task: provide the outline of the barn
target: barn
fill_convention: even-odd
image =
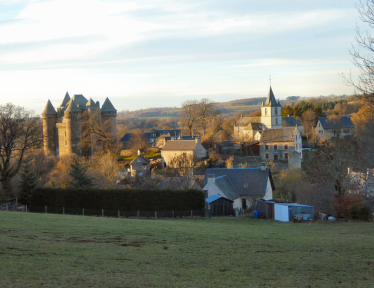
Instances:
[[[227,198],[219,194],[215,194],[205,199],[205,200],[208,205],[208,215],[213,216],[232,216],[233,214],[233,205],[234,201]]]

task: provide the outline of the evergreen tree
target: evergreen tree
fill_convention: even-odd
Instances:
[[[25,205],[29,205],[30,197],[31,194],[33,190],[37,187],[37,183],[35,175],[33,171],[33,168],[31,164],[27,163],[23,166],[23,167],[22,171],[20,175],[20,187],[21,189],[20,194],[18,200],[21,203]]]
[[[80,163],[75,162],[71,164],[71,167],[69,175],[73,177],[73,179],[69,184],[69,186],[71,186],[75,188],[92,188],[95,186],[93,182],[94,178],[91,177],[87,175],[87,167],[79,164]]]

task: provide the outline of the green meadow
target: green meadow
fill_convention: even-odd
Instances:
[[[0,287],[374,287],[374,224],[358,222],[338,223],[283,223],[270,220],[260,220],[228,217],[205,219],[159,219],[141,220],[62,215],[9,212],[0,212]]]

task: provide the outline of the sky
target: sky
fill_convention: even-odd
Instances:
[[[352,94],[353,89],[344,85],[340,73],[358,72],[352,63],[349,50],[354,42],[356,24],[363,27],[355,7],[356,0],[315,0],[311,1],[287,0],[127,0],[0,0],[0,70],[1,104],[11,102],[41,114],[49,98],[56,109],[60,105],[66,92],[83,95],[101,103],[108,96],[117,110],[134,110],[143,108],[180,106],[184,100],[207,98],[219,102],[254,97],[266,97],[269,89],[269,75],[276,99],[284,99],[288,96],[309,96]]]

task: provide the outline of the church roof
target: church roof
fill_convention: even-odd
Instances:
[[[250,123],[261,123],[261,117],[259,116],[255,117],[243,117],[239,119],[238,120],[235,125],[236,126],[246,126]]]
[[[68,93],[67,91],[62,102],[60,106],[64,106],[67,105],[67,104],[70,100],[71,99]]]
[[[269,91],[265,104],[262,106],[270,106],[274,107],[277,106],[281,106],[279,102],[276,101],[274,94],[272,90],[271,85]]]
[[[67,107],[65,111],[66,112],[78,112],[82,111],[78,108],[77,104],[78,105],[74,100],[75,99],[71,99],[67,105]]]
[[[83,107],[83,109],[99,109],[98,105],[97,105],[91,98],[87,101],[86,106]]]
[[[75,102],[78,105],[82,105],[80,106],[85,107],[87,102],[89,101],[81,94],[75,94],[72,98]]]
[[[48,115],[57,114],[57,113],[52,104],[50,100],[49,99],[42,114],[44,115]]]
[[[110,112],[117,111],[114,107],[112,103],[111,102],[108,97],[107,97],[104,102],[101,109],[102,112]]]

